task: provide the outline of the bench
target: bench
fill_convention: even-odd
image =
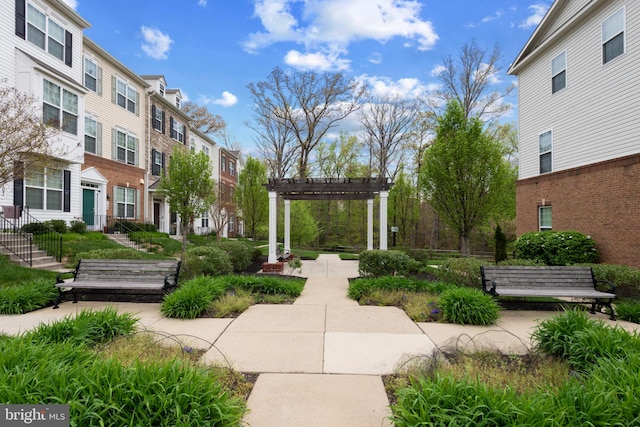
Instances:
[[[595,313],[597,306],[599,311],[604,307],[608,308],[612,320],[616,319],[611,303],[615,296],[615,286],[612,282],[596,280],[591,267],[585,266],[482,266],[481,270],[483,291],[493,296],[518,297],[537,297],[566,298],[586,300],[591,300],[591,314]],[[597,286],[601,283],[606,287],[606,291],[600,291]]]
[[[163,295],[176,288],[181,262],[177,260],[124,260],[102,259],[80,259],[76,268],[72,272],[74,277],[73,282],[63,282],[62,277],[63,273],[58,274],[55,286],[60,292],[53,308],[58,308],[64,294],[71,292],[73,296],[73,302],[77,303],[79,294],[125,294],[148,295],[158,294]]]

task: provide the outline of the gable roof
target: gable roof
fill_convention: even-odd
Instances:
[[[517,75],[519,71],[549,45],[565,34],[571,29],[581,22],[597,8],[609,0],[555,0],[527,42],[509,68],[506,74],[513,75]]]

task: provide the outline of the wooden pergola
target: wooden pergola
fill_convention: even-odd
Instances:
[[[386,178],[371,177],[367,178],[299,178],[269,179],[265,185],[269,193],[269,250],[268,263],[276,263],[277,259],[277,199],[278,195],[282,196],[285,202],[284,209],[284,252],[290,252],[290,200],[367,200],[368,209],[367,246],[369,250],[373,249],[373,202],[376,195],[380,195],[380,249],[387,250],[387,210],[388,192],[393,184]]]

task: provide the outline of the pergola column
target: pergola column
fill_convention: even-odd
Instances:
[[[380,191],[380,238],[380,250],[387,250],[387,211],[388,191]]]
[[[277,262],[277,192],[273,191],[268,192],[269,202],[269,244],[268,263],[273,264]]]
[[[284,253],[291,253],[290,234],[290,220],[291,204],[291,200],[285,198],[284,203]]]
[[[374,199],[368,199],[367,202],[367,250],[373,250],[373,215]]]

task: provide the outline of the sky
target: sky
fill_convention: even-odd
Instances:
[[[219,115],[227,122],[229,134],[238,142],[245,154],[255,153],[254,132],[245,125],[253,116],[248,84],[265,80],[275,66],[286,69],[342,72],[355,79],[368,83],[376,95],[393,94],[408,97],[425,95],[440,84],[438,72],[445,57],[458,55],[463,45],[473,41],[490,52],[497,43],[502,49],[502,69],[492,82],[492,89],[504,88],[518,80],[506,72],[550,6],[552,0],[145,0],[63,0],[91,24],[84,34],[137,74],[164,75],[169,88],[178,88],[187,100],[206,106],[211,113]],[[504,121],[517,121],[517,89],[506,101],[514,106]]]

